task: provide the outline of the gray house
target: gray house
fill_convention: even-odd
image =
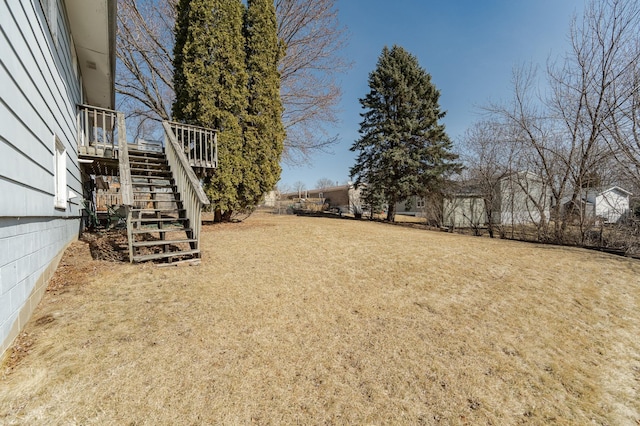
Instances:
[[[530,172],[514,172],[503,177],[494,182],[489,189],[487,185],[481,185],[476,182],[458,185],[456,190],[445,195],[443,206],[443,225],[453,227],[479,227],[487,224],[490,210],[492,223],[496,225],[514,226],[519,225],[536,224],[549,221],[551,199],[547,188],[538,176]]]
[[[78,237],[81,225],[83,186],[78,154],[77,105],[88,104],[110,109],[114,106],[113,82],[115,62],[114,49],[116,0],[20,0],[0,3],[0,88],[0,191],[2,198],[0,205],[0,355],[4,352],[30,317],[59,261],[66,246]]]

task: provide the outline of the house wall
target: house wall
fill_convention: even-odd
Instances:
[[[349,186],[346,185],[340,186],[323,189],[316,189],[304,191],[303,195],[305,195],[309,198],[321,198],[328,200],[329,208],[339,208],[343,212],[351,212],[350,191]],[[297,192],[296,194],[293,196],[297,197]]]
[[[517,225],[539,223],[543,220],[549,221],[549,204],[544,186],[538,179],[528,174],[525,173],[521,174],[516,174],[504,179],[500,182],[499,201],[500,208],[499,223],[506,225]]]
[[[487,221],[484,200],[478,197],[459,196],[461,197],[455,197],[445,198],[443,202],[443,222],[444,226],[460,228],[465,228],[481,226],[485,225]]]
[[[65,247],[79,235],[82,190],[81,177],[77,156],[75,115],[76,105],[82,101],[80,74],[77,67],[64,4],[59,0],[42,1],[49,8],[47,16],[53,17],[52,30],[47,22],[40,0],[0,2],[0,121],[0,223],[0,354],[4,351],[24,325],[44,291],[44,287]],[[64,199],[77,195],[68,201],[66,208],[55,208],[55,166],[56,138],[64,148],[66,165],[66,189],[60,193]]]
[[[403,215],[415,216],[420,217],[425,217],[425,212],[426,208],[425,204],[425,200],[423,197],[413,196],[408,199],[403,201],[396,204],[396,214]]]
[[[611,189],[598,194],[595,198],[595,213],[596,217],[602,217],[608,223],[614,223],[618,221],[622,215],[629,210],[629,195],[616,189]]]

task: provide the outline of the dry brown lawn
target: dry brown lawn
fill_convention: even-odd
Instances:
[[[78,241],[69,249],[40,306],[0,371],[0,424],[404,424],[589,424],[638,425],[640,420],[640,262],[583,250],[462,236],[362,221],[256,214],[241,224],[204,226],[203,259],[201,266],[164,268],[90,260],[87,244]]]

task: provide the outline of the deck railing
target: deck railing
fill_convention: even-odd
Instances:
[[[78,151],[80,155],[83,155],[116,159],[118,155],[118,151],[117,147],[119,140],[118,112],[103,108],[86,105],[79,105],[77,115]]]
[[[212,169],[217,167],[218,158],[217,155],[217,132],[212,129],[196,126],[173,122],[168,122],[169,125],[190,166],[195,168]]]
[[[201,186],[199,181],[194,172],[184,150],[184,146],[180,144],[174,132],[174,127],[175,123],[164,121],[163,124],[165,136],[165,153],[174,177],[175,183],[183,201],[183,207],[186,211],[189,226],[192,230],[193,234],[192,238],[197,240],[199,245],[201,226],[201,213],[203,205],[208,205],[209,201]],[[190,126],[180,125],[182,129]]]

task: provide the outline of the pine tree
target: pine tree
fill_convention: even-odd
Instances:
[[[174,51],[174,84],[176,99],[173,105],[173,119],[181,122],[219,129],[219,164],[214,174],[206,181],[205,189],[217,213],[224,212],[228,217],[232,211],[242,209],[244,204],[238,190],[248,163],[243,159],[243,142],[242,125],[247,109],[248,95],[243,30],[244,6],[240,0],[180,0],[177,7],[176,40]]]
[[[275,8],[272,0],[248,0],[245,18],[245,29],[248,84],[248,105],[244,130],[245,142],[243,152],[248,165],[239,189],[240,195],[248,205],[256,205],[265,193],[273,189],[280,176],[281,170],[279,163],[283,149],[285,134],[282,118],[283,109],[280,97],[280,77],[277,66],[283,51],[278,39]]]
[[[356,178],[356,183],[366,182],[365,199],[383,197],[388,204],[387,221],[394,221],[396,203],[415,195],[423,196],[439,187],[447,174],[460,170],[460,166],[455,160],[459,157],[451,151],[452,144],[445,131],[444,125],[438,122],[445,116],[438,103],[440,94],[431,81],[431,76],[419,65],[417,58],[398,46],[384,47],[376,68],[369,76],[370,91],[360,102],[365,110],[359,132],[362,136],[351,146],[351,151],[359,151],[356,163],[351,169],[351,175]]]

